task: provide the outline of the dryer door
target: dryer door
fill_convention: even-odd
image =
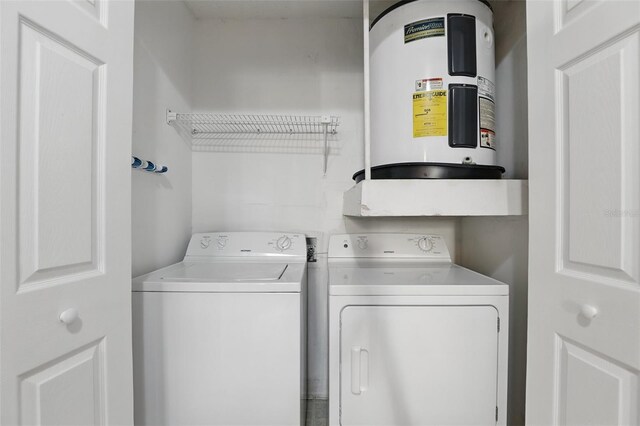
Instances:
[[[439,425],[496,425],[496,391],[498,356],[498,312],[493,306],[348,306],[341,313],[341,426]]]

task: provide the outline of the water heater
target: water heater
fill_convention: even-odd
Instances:
[[[496,165],[495,86],[495,70],[493,14],[489,4],[481,0],[404,0],[390,7],[373,21],[370,31],[370,84],[372,177],[384,179],[437,178],[470,178],[491,179],[500,178],[505,169]],[[353,176],[358,181],[364,177],[364,170]]]

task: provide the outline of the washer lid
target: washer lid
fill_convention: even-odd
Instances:
[[[330,280],[329,295],[458,295],[462,296],[471,295],[508,295],[509,291],[508,285],[460,266],[446,263],[417,265],[392,262],[356,266],[343,264],[331,265],[329,275]]]
[[[256,262],[216,262],[184,261],[137,278],[133,280],[133,291],[170,292],[301,292],[301,284],[304,274],[304,263]]]

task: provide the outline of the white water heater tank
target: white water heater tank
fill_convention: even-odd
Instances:
[[[493,14],[489,4],[481,0],[406,0],[393,5],[374,20],[370,30],[370,83],[372,178],[500,178],[505,169],[496,165],[495,88],[495,71]],[[360,172],[353,177],[360,181],[364,173]]]

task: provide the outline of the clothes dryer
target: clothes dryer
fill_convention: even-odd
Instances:
[[[508,333],[508,285],[452,263],[445,241],[441,236],[431,235],[379,234],[357,235],[332,235],[329,246],[329,290],[330,426],[366,425],[371,426],[393,425],[414,426],[473,425],[483,426],[506,425]]]

